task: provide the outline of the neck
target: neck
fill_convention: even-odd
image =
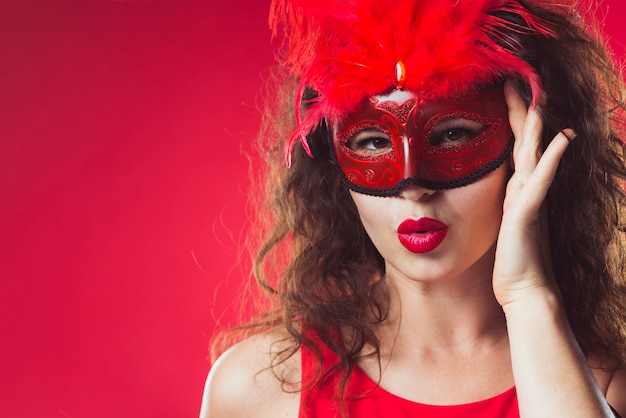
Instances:
[[[388,268],[383,284],[388,294],[389,308],[389,316],[379,327],[379,337],[384,351],[392,346],[399,348],[403,346],[459,353],[468,353],[486,345],[499,344],[506,336],[506,322],[501,308],[494,296],[492,286],[492,261],[488,259],[479,262],[470,269],[455,277],[433,280],[416,280],[401,275]]]

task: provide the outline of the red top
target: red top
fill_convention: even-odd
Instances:
[[[468,404],[439,406],[422,404],[407,400],[385,391],[360,369],[356,367],[349,380],[346,401],[347,410],[350,418],[372,418],[376,417],[413,418],[425,417],[432,418],[519,418],[519,413],[516,392],[514,387],[503,393],[492,398]],[[306,388],[302,391],[299,418],[341,418],[336,398],[337,375],[325,380],[321,385],[310,388]],[[302,360],[302,369],[304,381],[318,370],[318,366],[315,356],[303,346],[301,350]],[[320,342],[317,338],[311,338],[317,341],[322,352],[324,369],[335,363],[337,356]]]

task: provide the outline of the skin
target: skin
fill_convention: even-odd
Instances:
[[[377,330],[381,345],[382,375],[375,361],[366,357],[359,365],[372,378],[380,380],[383,389],[410,400],[434,404],[453,404],[476,401],[497,395],[515,385],[517,390],[521,417],[612,417],[607,401],[626,418],[626,369],[610,372],[597,368],[603,359],[583,356],[563,312],[548,253],[543,202],[561,157],[575,133],[569,129],[557,135],[542,155],[540,151],[541,120],[536,110],[528,110],[519,96],[508,83],[505,88],[511,126],[516,139],[512,166],[503,166],[476,182],[461,188],[437,191],[411,186],[395,197],[385,198],[353,194],[363,224],[386,261],[387,273],[384,279],[390,296],[390,316]],[[253,336],[227,351],[212,368],[205,388],[201,418],[250,417],[297,417],[300,400],[297,383],[301,374],[299,352],[273,371],[269,370],[271,353],[280,350],[285,331],[277,329]],[[450,225],[447,238],[433,253],[413,255],[398,244],[394,229],[405,217],[434,216]],[[288,382],[284,388],[274,374],[281,376]]]

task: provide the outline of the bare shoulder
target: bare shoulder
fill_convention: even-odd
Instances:
[[[205,387],[200,418],[292,417],[296,418],[298,414],[300,396],[298,391],[301,372],[299,351],[276,366],[276,355],[291,347],[291,342],[285,331],[276,329],[254,335],[232,347],[217,360],[209,373]]]
[[[608,362],[604,362],[598,357],[590,356],[588,360],[599,386],[607,401],[622,417],[626,418],[626,367],[622,367],[615,370],[608,368],[602,366]]]
[[[606,394],[606,398],[608,402],[622,417],[626,417],[626,367],[622,367],[613,373],[609,382]]]

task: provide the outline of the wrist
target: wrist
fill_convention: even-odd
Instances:
[[[503,310],[508,321],[509,320],[518,317],[537,317],[538,319],[555,318],[564,318],[564,313],[562,303],[558,289],[544,286],[525,290],[522,294],[502,305]]]

